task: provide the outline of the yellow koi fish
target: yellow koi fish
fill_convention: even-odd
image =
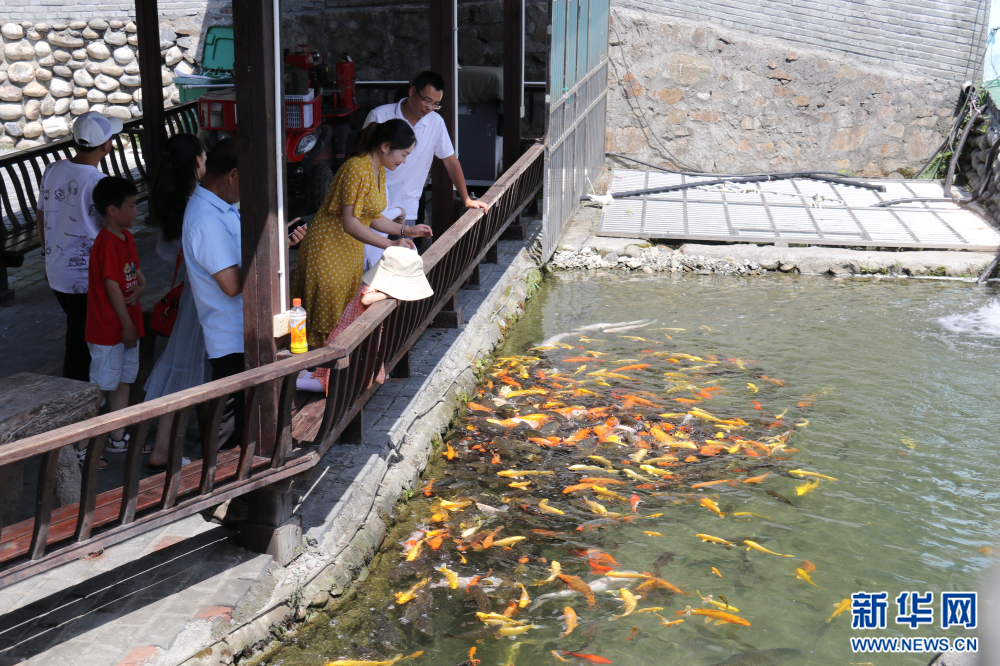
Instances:
[[[600,503],[585,499],[583,500],[594,514],[602,516],[607,516],[608,514],[607,508]]]
[[[509,537],[494,541],[492,546],[505,547],[510,546],[521,541],[527,538],[523,536],[515,536],[513,537]]]
[[[792,555],[784,554],[780,554],[769,550],[761,546],[757,543],[753,541],[748,540],[744,540],[744,544],[748,546],[747,550],[749,551],[751,549],[764,553],[773,555],[781,557],[790,558],[795,557]]]
[[[829,476],[814,472],[807,471],[805,470],[798,469],[794,470],[790,470],[789,473],[793,474],[800,477],[812,477],[827,480],[833,482],[837,481],[837,479]]]
[[[445,510],[454,511],[463,509],[469,506],[473,503],[471,500],[465,500],[455,501],[441,500],[440,503],[441,508]]]
[[[659,611],[663,610],[663,607],[649,607],[641,609],[635,611],[635,614],[652,613],[656,613]]]
[[[629,502],[629,499],[619,494],[604,487],[595,485],[591,487],[591,490],[600,496],[612,498],[625,502]]]
[[[711,571],[719,577],[724,579],[725,578],[717,568],[713,566],[712,568],[711,566]]]
[[[648,482],[652,480],[628,468],[623,468],[622,472],[628,476],[636,480],[643,482]]]
[[[810,575],[802,568],[796,568],[796,577],[802,580],[819,589],[823,589],[823,588],[815,584],[811,579]]]
[[[730,547],[737,545],[736,544],[721,538],[705,534],[696,534],[697,537],[701,539],[705,542],[715,543],[723,545]]]
[[[401,605],[406,603],[414,598],[419,589],[430,582],[430,578],[425,577],[408,590],[404,592],[394,593],[397,603]]]
[[[752,383],[747,382],[747,386],[749,390],[750,389],[752,393],[756,393],[760,390],[757,386]]]
[[[518,621],[504,615],[490,612],[485,613],[481,612],[477,612],[476,615],[479,620],[489,625],[509,625],[518,626],[528,624],[524,621]]]
[[[543,499],[538,502],[537,508],[541,511],[557,515],[563,515],[566,513],[564,511],[548,506],[548,499]]]
[[[593,465],[586,465],[578,464],[576,465],[572,465],[567,468],[571,471],[594,471],[608,473],[613,474],[617,474],[619,470],[607,469]]]
[[[662,477],[673,477],[673,474],[669,471],[651,466],[651,465],[644,464],[640,465],[640,469],[650,474]]]
[[[559,638],[566,638],[578,625],[578,620],[577,615],[573,608],[567,605],[564,609],[564,617],[566,626],[566,630],[560,634]]]
[[[438,571],[444,575],[448,582],[451,589],[457,589],[459,586],[459,577],[455,572],[449,569],[444,564],[436,569]]]
[[[651,577],[647,574],[628,571],[624,572],[610,570],[604,573],[604,577],[623,579],[648,579]],[[613,592],[613,590],[609,592]]]
[[[416,543],[408,552],[406,558],[406,562],[411,562],[415,560],[419,555],[422,549],[423,541],[421,540]]]
[[[504,626],[500,628],[499,633],[502,636],[515,636],[526,632],[531,629],[540,628],[540,626],[534,625],[525,625],[523,626]]]
[[[637,604],[637,600],[633,593],[627,588],[619,588],[619,595],[623,602],[624,613],[620,615],[613,615],[612,618],[623,618],[629,616],[636,610]]]
[[[819,480],[814,479],[796,487],[796,494],[800,496],[804,495],[819,487]]]
[[[523,583],[517,583],[521,590],[521,595],[518,602],[518,605],[521,609],[527,607],[531,601],[527,591]]]
[[[527,490],[531,483],[530,481],[525,481],[521,482],[512,482],[507,485],[511,487],[522,490]]]
[[[648,449],[642,449],[630,455],[632,462],[637,464],[641,462],[645,458],[648,453]]]
[[[324,666],[392,666],[398,662],[405,659],[414,659],[422,655],[424,651],[418,651],[411,655],[404,657],[400,654],[388,660],[382,661],[348,660],[327,661]]]
[[[686,620],[683,619],[669,620],[657,613],[656,614],[660,619],[660,624],[668,627],[678,625]]]
[[[794,424],[798,427],[808,427],[809,425],[809,421],[808,419],[804,419],[800,422]]]
[[[555,580],[561,573],[561,564],[557,561],[553,560],[550,564],[550,569],[551,573],[550,577],[544,580],[535,581],[532,585],[543,585],[551,582]]]
[[[827,618],[826,623],[831,621],[840,614],[848,610],[851,606],[851,598],[846,598],[841,601],[834,604],[835,608],[834,612]]]
[[[666,536],[658,532],[652,531],[643,531],[645,535],[651,536],[660,537],[664,537]]]
[[[556,472],[549,470],[503,470],[496,473],[499,476],[510,478],[518,478],[526,476],[543,476],[554,475]]]
[[[719,515],[719,517],[724,517],[726,514],[720,510],[716,502],[708,498],[703,498],[699,501],[701,505]]]
[[[613,466],[613,463],[607,459],[601,456],[597,455],[589,455],[588,458],[596,461],[606,466],[611,467]]]
[[[770,518],[757,513],[749,512],[735,512],[730,515],[735,517],[750,516],[756,517],[767,520],[773,520]]]

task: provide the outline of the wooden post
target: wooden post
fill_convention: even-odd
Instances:
[[[160,62],[161,62],[157,0],[135,0],[136,21],[142,98],[143,121],[142,156],[148,180],[152,180],[166,140]]]
[[[247,0],[233,5],[235,60],[234,75],[239,123],[238,133],[242,243],[245,356],[247,367],[255,368],[275,361],[277,350],[273,330],[273,316],[281,310],[281,284],[280,244],[287,244],[286,235],[278,231],[280,174],[277,161],[284,139],[275,122],[276,83],[275,76],[274,5],[275,0]],[[271,385],[259,397],[259,416],[253,423],[254,432],[250,439],[259,442],[257,455],[270,457],[273,452],[278,399],[276,387]]]
[[[504,71],[503,132],[503,161],[505,170],[509,169],[521,156],[521,124],[524,108],[523,94],[524,82],[524,0],[504,0],[504,49],[503,53]]]
[[[457,125],[457,0],[430,0],[430,23],[431,69],[437,72],[444,78],[445,86],[440,113],[444,119],[450,136],[458,151]],[[439,237],[455,222],[453,185],[441,161],[435,158],[432,167],[432,226],[435,237]]]
[[[445,303],[442,308],[431,322],[429,328],[460,328],[462,324],[462,307],[457,304],[457,295],[452,295]]]

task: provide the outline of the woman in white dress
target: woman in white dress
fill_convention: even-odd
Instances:
[[[174,264],[181,252],[181,236],[184,214],[187,202],[205,171],[206,151],[201,141],[192,134],[178,134],[168,139],[150,191],[150,221],[161,228],[156,248],[157,255]],[[145,386],[147,401],[205,383],[212,377],[203,334],[190,288],[183,288],[176,319],[166,348],[155,364]],[[161,418],[157,428],[155,443],[150,452],[147,469],[151,473],[165,470],[168,461],[169,441],[172,419]],[[184,281],[186,271],[183,260],[177,276],[177,284]]]

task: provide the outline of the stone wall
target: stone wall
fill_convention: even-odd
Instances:
[[[0,61],[0,149],[27,149],[47,142],[66,140],[74,117],[92,110],[126,121],[141,115],[141,95],[135,22],[125,14],[115,17],[68,21],[4,23],[0,28],[3,52]],[[160,28],[161,70],[164,104],[169,107],[179,101],[178,88],[172,83],[174,74],[192,74],[200,52],[199,25],[182,26],[183,21],[164,20]]]
[[[283,0],[282,5],[284,19],[282,30],[283,46],[295,48],[303,42],[313,49],[339,57],[341,53],[349,53],[355,61],[357,77],[363,80],[407,80],[430,63],[429,8],[426,3],[382,1],[376,3],[348,0],[321,2],[306,0]],[[461,65],[501,66],[503,51],[503,3],[498,0],[482,1],[460,1],[458,8],[458,60]],[[548,3],[530,0],[526,4],[526,80],[542,80],[546,79]]]
[[[956,86],[965,80],[978,78],[986,46],[986,34],[990,0],[772,0],[615,0],[615,5],[685,20],[702,21],[717,27],[777,39],[797,49],[818,49],[843,53],[854,62],[894,67],[898,71],[952,81]]]
[[[960,86],[942,80],[901,73],[886,66],[865,66],[843,52],[790,48],[787,42],[697,22],[623,8],[612,8],[607,149],[642,159],[718,173],[762,171],[820,170],[849,172],[873,176],[918,170],[942,142],[951,125]]]

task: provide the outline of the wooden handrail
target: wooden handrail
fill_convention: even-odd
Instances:
[[[543,148],[537,143],[484,195],[489,211],[469,210],[424,254],[425,272],[435,291],[433,298],[404,302],[388,299],[372,306],[340,334],[331,346],[319,349],[25,439],[0,446],[0,468],[39,456],[44,471],[54,467],[59,448],[88,440],[80,504],[53,510],[54,486],[44,474],[37,489],[35,519],[0,529],[0,588],[89,552],[92,542],[110,545],[152,528],[177,520],[208,506],[299,473],[317,464],[321,457],[354,421],[379,385],[373,382],[380,366],[393,367],[412,346],[452,295],[457,291],[514,218],[535,197],[542,184]],[[329,389],[317,434],[312,441],[294,441],[291,429],[295,380],[301,369],[330,367]],[[104,436],[115,429],[135,426],[138,430],[127,451],[125,477],[120,489],[97,495],[97,465]],[[176,414],[167,472],[160,481],[139,478],[141,450],[152,419]],[[269,459],[259,457],[250,425],[258,396],[272,389],[279,393],[275,449]],[[244,438],[237,451],[220,452],[217,429],[227,395],[248,390]],[[209,414],[203,438],[203,459],[182,467],[183,431],[191,409],[206,404]]]

